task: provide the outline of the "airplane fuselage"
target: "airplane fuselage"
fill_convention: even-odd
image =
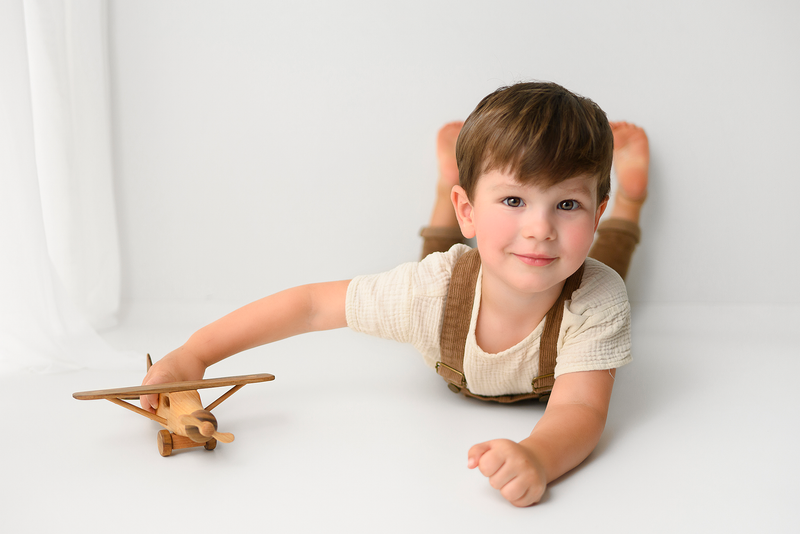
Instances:
[[[203,408],[198,390],[191,390],[159,394],[159,405],[155,414],[166,420],[166,424],[161,423],[165,428],[175,434],[189,438],[198,443],[205,443],[212,439],[213,433],[217,428],[217,422],[215,416]]]

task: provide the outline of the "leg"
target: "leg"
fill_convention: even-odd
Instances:
[[[624,279],[626,275],[634,249],[640,238],[639,223],[641,209],[646,199],[647,193],[649,158],[649,148],[647,136],[642,128],[625,122],[611,122],[614,138],[614,164],[618,180],[618,189],[615,196],[613,209],[610,217],[599,226],[596,240],[588,256],[600,261],[613,268]]]
[[[464,241],[457,222],[450,197],[453,186],[458,184],[458,171],[455,156],[455,145],[463,122],[453,122],[447,124],[440,129],[437,138],[437,155],[439,170],[436,199],[428,226],[420,232],[424,239],[422,258],[433,252],[447,251],[453,245]]]

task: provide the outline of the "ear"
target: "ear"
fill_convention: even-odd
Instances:
[[[451,192],[451,198],[456,216],[463,236],[468,239],[475,237],[474,220],[473,221],[474,210],[465,190],[460,185],[455,185]]]
[[[607,207],[609,199],[609,197],[607,194],[604,199],[598,207],[596,211],[595,218],[594,231],[596,231],[598,227],[601,217],[605,211]]]

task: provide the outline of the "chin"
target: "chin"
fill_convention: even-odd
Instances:
[[[510,284],[513,288],[522,293],[528,294],[543,293],[562,283],[564,280],[554,280],[550,279],[540,280],[532,280],[519,280],[515,281]]]

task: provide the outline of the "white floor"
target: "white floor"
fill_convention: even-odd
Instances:
[[[635,362],[619,371],[608,425],[599,447],[584,464],[549,487],[542,504],[519,510],[506,503],[477,472],[466,469],[466,452],[473,443],[500,437],[523,439],[544,411],[541,404],[498,406],[467,400],[451,393],[411,348],[343,331],[314,334],[286,341],[230,359],[209,370],[207,377],[267,372],[277,375],[274,382],[249,385],[215,410],[222,431],[234,432],[236,440],[211,452],[193,448],[162,459],[155,448],[158,425],[103,401],[76,401],[72,392],[139,384],[142,371],[83,371],[56,375],[0,374],[5,413],[0,522],[3,532],[111,532],[257,530],[276,532],[513,532],[800,532],[800,480],[798,394],[800,353],[794,340],[800,307],[772,308],[650,305],[634,308]],[[159,357],[179,343],[216,310],[204,310],[172,319],[138,310],[106,337],[114,346]]]

